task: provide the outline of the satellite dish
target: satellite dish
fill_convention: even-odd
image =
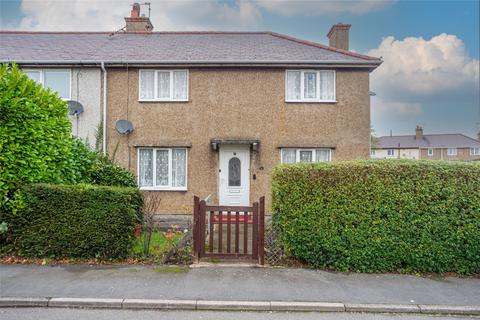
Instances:
[[[115,125],[116,130],[121,134],[129,134],[134,131],[133,125],[130,121],[126,120],[118,120]]]
[[[70,116],[74,116],[83,113],[84,109],[82,105],[78,102],[73,100],[69,100],[71,101],[68,101],[69,113]]]

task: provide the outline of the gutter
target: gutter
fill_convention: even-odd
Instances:
[[[139,60],[135,61],[117,60],[113,60],[109,61],[104,61],[105,64],[114,65],[126,65],[127,63],[130,65],[152,65],[150,64],[167,65],[175,64],[182,65],[252,65],[303,65],[330,65],[335,64],[350,65],[354,66],[355,65],[378,66],[384,61],[380,60],[364,60],[360,61],[350,60],[258,60],[254,61],[248,60],[195,60],[188,61],[184,60]],[[11,60],[3,60],[2,62],[10,63],[40,65],[44,64],[61,65],[69,64],[84,65],[98,65],[98,61],[78,60]]]
[[[103,110],[102,131],[103,129],[102,138],[102,150],[104,155],[106,155],[106,137],[107,129],[106,131],[107,122],[106,124],[107,118],[107,71],[106,71],[104,62],[102,60],[101,65],[101,69],[103,73]]]

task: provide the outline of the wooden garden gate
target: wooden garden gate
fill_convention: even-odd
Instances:
[[[261,197],[258,202],[254,202],[252,206],[217,206],[207,205],[205,200],[200,200],[196,195],[194,198],[194,213],[193,248],[196,262],[203,258],[218,259],[229,259],[253,262],[263,265],[264,263],[265,198]]]

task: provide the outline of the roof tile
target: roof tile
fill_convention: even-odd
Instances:
[[[382,60],[271,32],[168,32],[134,33],[74,32],[25,32],[3,31],[0,35],[0,61],[35,61],[120,62],[138,63],[147,62],[213,63],[217,62],[232,63],[257,63],[268,62],[287,63],[295,61],[309,63],[322,63],[334,62],[379,64]]]

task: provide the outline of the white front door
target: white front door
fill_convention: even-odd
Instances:
[[[248,145],[221,145],[219,152],[219,201],[220,205],[231,206],[249,206],[249,189],[250,185],[249,176],[250,152]]]

